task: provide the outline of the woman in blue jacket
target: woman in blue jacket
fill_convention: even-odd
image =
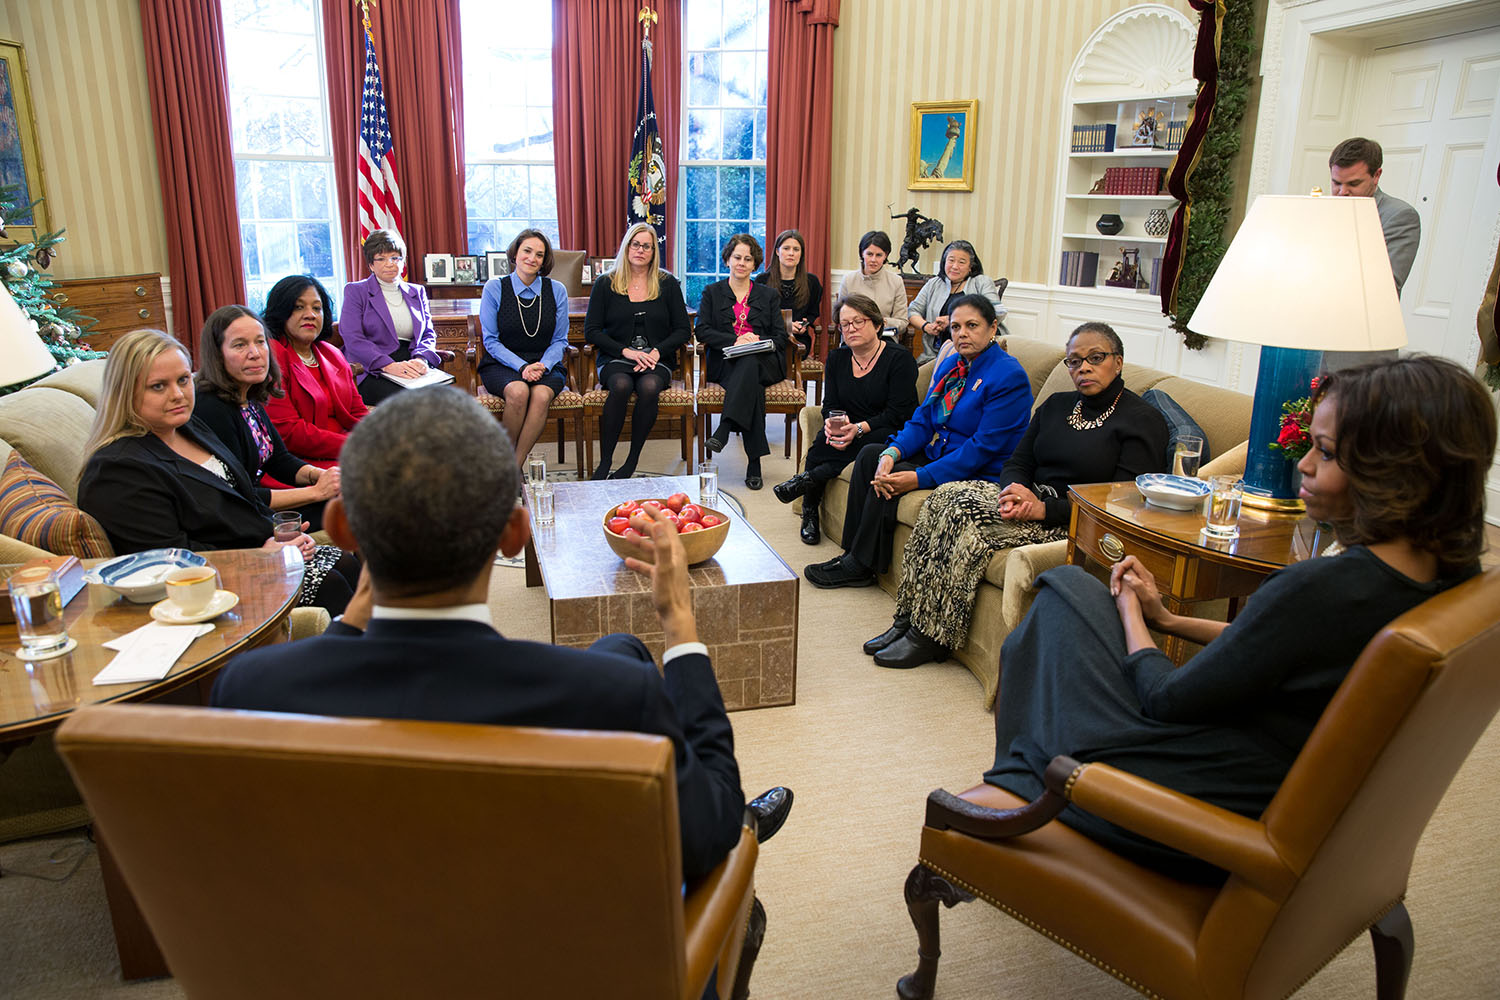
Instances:
[[[842,536],[843,554],[831,560],[806,567],[804,577],[822,588],[867,586],[889,566],[898,504],[902,494],[960,480],[997,480],[1028,425],[1033,397],[1023,366],[995,343],[998,321],[994,305],[983,295],[965,295],[954,304],[950,328],[956,351],[936,367],[928,396],[904,427],[886,442],[865,446],[854,464]]]

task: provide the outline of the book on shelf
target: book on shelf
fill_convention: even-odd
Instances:
[[[1059,283],[1064,286],[1085,287],[1092,287],[1096,285],[1097,279],[1099,253],[1087,251],[1064,251],[1062,255],[1060,277]]]
[[[1116,131],[1115,124],[1077,124],[1072,127],[1071,152],[1107,152],[1113,150]]]
[[[1152,295],[1161,295],[1160,282],[1162,259],[1161,257],[1156,257],[1151,259],[1151,276],[1149,286],[1149,293]]]
[[[1180,149],[1184,141],[1188,123],[1186,119],[1168,121],[1166,129],[1166,148],[1170,150]]]

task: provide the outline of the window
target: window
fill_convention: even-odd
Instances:
[[[768,0],[684,0],[685,120],[679,207],[679,263],[685,274],[684,289],[688,302],[696,304],[704,286],[728,274],[719,254],[729,235],[747,231],[765,245],[765,189],[768,22]]]
[[[224,0],[223,11],[237,200],[248,305],[260,311],[270,286],[288,274],[307,273],[319,278],[337,302],[342,293],[345,273],[329,132],[319,6],[312,0]]]
[[[552,75],[552,16],[550,3],[499,4],[489,0],[461,0],[466,167],[467,241],[470,255],[504,250],[522,229],[534,226],[558,244],[557,204],[554,165]]]

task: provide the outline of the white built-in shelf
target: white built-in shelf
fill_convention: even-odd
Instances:
[[[1104,285],[1102,277],[1098,286],[1082,286],[1060,285],[1054,286],[1061,292],[1068,294],[1096,295],[1103,297],[1132,299],[1159,298],[1154,296],[1146,289],[1133,290]]]
[[[1176,203],[1177,199],[1170,195],[1132,195],[1110,194],[1068,194],[1064,197],[1070,200],[1126,201],[1154,202],[1167,203]]]
[[[1145,148],[1135,149],[1123,148],[1105,152],[1070,152],[1070,156],[1074,158],[1095,159],[1126,158],[1174,158],[1179,150],[1170,150]]]
[[[1134,235],[1122,232],[1109,236],[1099,234],[1075,233],[1065,233],[1061,234],[1064,239],[1075,239],[1102,242],[1116,242],[1121,241],[1144,244],[1165,245],[1168,240],[1163,237],[1154,237],[1143,235]]]

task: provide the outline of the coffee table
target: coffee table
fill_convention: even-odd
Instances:
[[[697,476],[553,483],[555,516],[552,525],[532,525],[532,540],[526,551],[528,586],[545,585],[549,599],[552,641],[561,646],[586,647],[605,633],[626,632],[638,635],[659,663],[666,643],[651,598],[649,577],[628,569],[602,538],[602,517],[608,508],[625,500],[668,496],[679,491],[699,499]],[[794,704],[800,579],[744,519],[733,513],[727,540],[714,557],[689,569],[694,613],[700,640],[707,646],[727,709],[734,710]]]

